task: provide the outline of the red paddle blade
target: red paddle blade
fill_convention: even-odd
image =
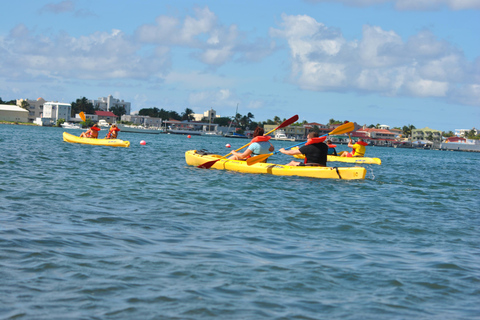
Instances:
[[[217,159],[215,160],[209,161],[201,165],[197,166],[199,168],[208,169],[213,166],[216,162],[220,160],[221,159]]]
[[[298,119],[299,118],[298,115],[296,115],[286,120],[275,129],[278,129],[288,126],[293,123],[295,123]]]

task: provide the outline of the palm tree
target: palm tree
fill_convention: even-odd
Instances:
[[[281,123],[281,119],[277,116],[275,116],[273,120],[275,123],[276,124],[280,124]]]
[[[184,112],[182,114],[182,120],[185,120],[190,121],[194,119],[193,114],[194,113],[192,109],[188,108],[186,108]]]

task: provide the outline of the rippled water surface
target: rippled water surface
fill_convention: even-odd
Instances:
[[[480,319],[480,184],[480,154],[371,147],[367,148],[367,155],[382,158],[382,166],[367,165],[367,179],[360,181],[348,181],[246,174],[190,167],[185,164],[184,151],[192,149],[203,149],[222,154],[228,153],[226,142],[237,148],[249,141],[228,138],[120,133],[120,138],[131,141],[130,149],[69,144],[62,141],[63,129],[6,125],[0,125],[0,319],[372,319]],[[284,155],[275,155],[269,162],[286,163],[292,159]],[[293,142],[274,142],[276,148],[289,146]]]

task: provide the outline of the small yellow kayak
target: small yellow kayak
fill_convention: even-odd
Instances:
[[[290,166],[268,163],[256,163],[249,166],[246,161],[236,160],[229,160],[219,155],[211,154],[201,154],[194,150],[190,150],[185,153],[186,163],[193,166],[199,166],[211,161],[218,160],[210,167],[215,169],[235,171],[245,173],[269,174],[283,176],[298,176],[327,179],[343,179],[347,180],[360,179],[365,179],[366,173],[366,169],[363,167],[325,167],[303,166]]]
[[[101,139],[83,138],[70,134],[66,132],[63,132],[63,139],[65,142],[74,143],[86,144],[93,145],[112,146],[115,147],[129,147],[130,143],[129,141],[119,140],[121,139]]]
[[[381,159],[377,158],[363,157],[341,157],[340,155],[344,152],[342,151],[343,152],[339,152],[339,156],[338,156],[330,155],[327,156],[327,161],[330,162],[340,162],[349,163],[368,164],[374,164],[381,165]],[[301,155],[294,155],[295,158],[300,159],[304,159],[304,154],[299,154]]]

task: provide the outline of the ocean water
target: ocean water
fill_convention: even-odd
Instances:
[[[382,158],[382,165],[364,165],[368,170],[366,180],[350,181],[246,174],[190,167],[185,164],[184,152],[191,149],[202,149],[227,155],[226,142],[238,149],[249,140],[208,137],[120,133],[119,137],[131,142],[130,149],[70,144],[62,141],[63,129],[7,125],[0,125],[0,319],[480,319],[480,153],[471,153],[367,147],[367,156]],[[287,163],[292,159],[284,155],[275,155],[268,162]],[[296,143],[275,141],[276,149]],[[68,130],[77,135],[80,130]]]

